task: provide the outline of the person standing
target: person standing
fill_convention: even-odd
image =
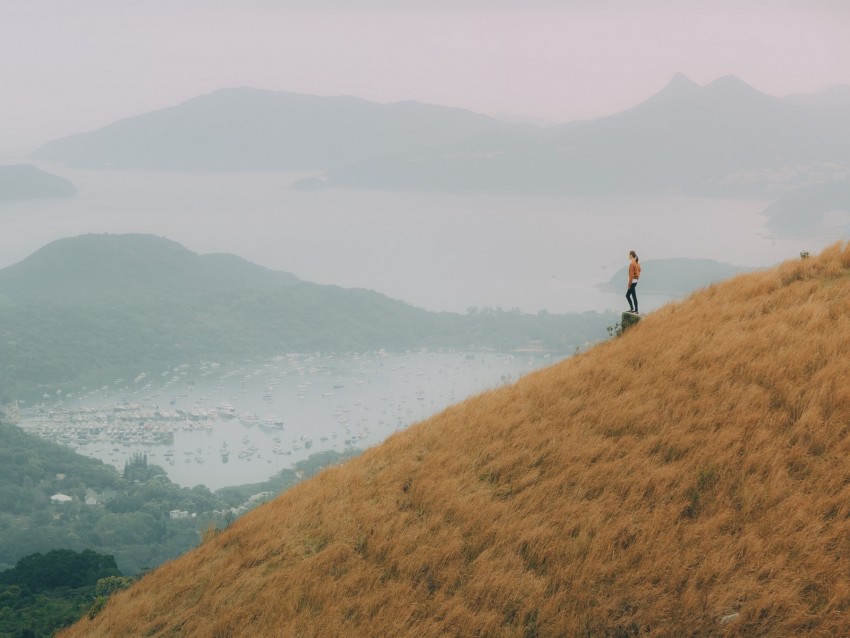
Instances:
[[[629,303],[631,312],[638,313],[638,302],[636,294],[636,288],[641,272],[641,267],[639,263],[639,259],[635,251],[631,250],[629,254],[630,261],[628,269],[628,281],[626,297]]]

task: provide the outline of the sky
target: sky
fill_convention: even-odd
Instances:
[[[626,109],[662,89],[678,71],[702,85],[732,73],[758,89],[775,96],[812,92],[850,81],[850,3],[843,0],[309,0],[0,0],[0,158],[22,157],[50,139],[98,128],[118,119],[169,106],[223,87],[243,86],[321,95],[352,95],[379,102],[411,100],[465,108],[490,115],[519,116],[558,123],[610,114]]]

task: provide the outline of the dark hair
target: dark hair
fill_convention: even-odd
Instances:
[[[635,251],[631,250],[633,251],[630,251],[630,255],[634,258],[636,262],[639,262],[639,259]]]

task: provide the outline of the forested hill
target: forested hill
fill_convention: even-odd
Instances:
[[[850,426],[850,245],[835,244],[818,257],[792,260],[769,270],[737,276],[656,311],[622,335],[511,384],[470,399],[401,432],[344,465],[328,470],[245,516],[194,551],[163,566],[111,599],[99,616],[81,622],[62,636],[91,638],[125,635],[204,637],[236,635],[275,636],[850,636],[850,551]]]
[[[279,271],[272,271],[232,255],[222,254],[197,255],[176,242],[161,237],[138,234],[123,235],[91,234],[56,241],[40,249],[24,260],[0,271],[0,292],[11,300],[36,301],[47,303],[136,303],[150,305],[172,303],[182,294],[188,303],[197,303],[214,295],[241,290],[257,293],[276,290],[299,281],[293,274]]]
[[[147,484],[153,474],[163,475],[163,470],[150,465],[140,469],[134,484],[132,475],[125,479],[113,466],[77,453],[66,447],[31,436],[13,426],[0,424],[0,525],[4,531],[0,538],[0,570],[13,566],[17,560],[32,553],[64,548],[76,550],[93,549],[117,557],[125,573],[135,573],[145,566],[153,566],[190,548],[198,541],[198,530],[192,526],[169,523],[168,509],[187,509],[202,512],[229,506],[205,489],[182,488],[161,477]],[[71,497],[70,502],[58,503],[50,500],[56,493]],[[97,505],[87,505],[85,501],[91,494],[97,501]],[[142,476],[150,468],[149,476]]]
[[[167,239],[146,235],[89,235],[56,241],[0,273],[0,402],[51,394],[63,383],[90,384],[160,372],[177,365],[202,361],[236,361],[286,352],[396,350],[420,347],[467,348],[471,347],[516,348],[535,340],[548,349],[563,351],[606,336],[605,328],[616,318],[595,313],[575,315],[524,315],[517,312],[486,311],[470,315],[429,312],[372,291],[311,284],[285,272],[272,271],[231,255],[199,255]]]
[[[113,556],[124,574],[133,575],[179,555],[196,545],[203,531],[211,525],[224,525],[229,519],[222,512],[244,505],[250,495],[265,492],[276,494],[298,482],[298,475],[309,476],[323,468],[355,455],[359,451],[350,447],[344,452],[328,451],[317,453],[261,483],[250,485],[225,487],[213,493],[204,486],[182,487],[170,481],[163,467],[148,463],[144,454],[128,456],[122,474],[109,464],[77,453],[65,446],[32,436],[11,425],[0,425],[0,573],[28,554],[63,548],[79,551],[90,549]],[[185,510],[197,515],[193,518],[173,520],[169,517],[170,510]],[[58,502],[50,498],[59,494],[71,500]]]
[[[223,527],[245,510],[262,502],[250,497],[259,494],[277,494],[328,466],[336,464],[360,452],[356,450],[318,452],[258,484],[226,487],[213,493],[202,485],[182,488],[168,480],[162,467],[147,463],[147,458],[139,453],[128,458],[122,475],[110,465],[75,452],[65,446],[28,435],[16,427],[0,424],[0,611],[0,637],[51,636],[58,627],[70,625],[91,609],[99,596],[107,596],[111,586],[129,584],[129,578],[114,579],[119,570],[131,578],[196,546],[211,527]],[[172,519],[169,511],[186,510],[191,517]],[[99,582],[100,578],[113,576],[111,582]],[[62,501],[50,498],[61,494]]]

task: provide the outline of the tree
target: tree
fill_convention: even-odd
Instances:
[[[56,589],[58,587],[69,587],[76,588],[95,585],[99,578],[120,574],[113,556],[99,554],[91,550],[84,550],[80,553],[68,549],[50,550],[44,555],[37,552],[20,559],[13,568],[0,573],[0,584],[13,584],[25,587],[33,593]]]

